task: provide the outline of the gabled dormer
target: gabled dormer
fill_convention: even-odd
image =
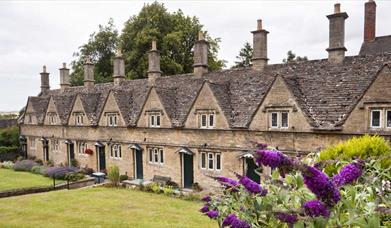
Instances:
[[[271,131],[299,131],[310,130],[311,128],[310,124],[309,124],[305,115],[299,106],[293,94],[285,81],[282,77],[278,75],[275,80],[265,97],[263,101],[258,108],[250,124],[249,128],[254,130]]]
[[[124,119],[120,110],[117,102],[114,96],[114,93],[111,91],[107,97],[107,98],[104,105],[103,110],[101,114],[99,122],[99,126],[105,126],[112,127],[121,126],[125,126],[125,124]]]
[[[52,96],[49,101],[48,107],[46,113],[44,123],[46,125],[60,125],[61,123],[55,103],[54,99]]]
[[[31,125],[43,124],[49,100],[49,98],[45,97],[29,97],[24,116],[24,124],[33,124]]]
[[[68,125],[73,126],[89,126],[89,122],[87,118],[85,110],[83,104],[81,100],[80,95],[77,95],[74,101],[73,105],[69,118]]]
[[[160,97],[159,96],[155,87],[153,87],[150,91],[145,102],[140,116],[137,123],[137,127],[160,128],[167,128],[171,127],[171,121],[167,113]]]
[[[220,104],[228,104],[228,102],[218,102],[218,99],[215,95],[209,83],[204,83],[187,117],[185,124],[185,128],[211,129],[228,129],[229,125],[227,119],[223,110]],[[216,87],[216,91],[220,89],[220,85],[212,85]],[[226,107],[227,111],[230,108]]]

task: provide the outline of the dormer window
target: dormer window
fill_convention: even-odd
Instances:
[[[84,123],[84,114],[82,113],[75,113],[75,125],[78,126],[82,126]]]
[[[371,117],[370,124],[371,128],[381,128],[381,121],[382,111],[380,110],[371,110]]]
[[[211,129],[215,127],[215,113],[213,112],[200,112],[199,115],[199,127],[205,129]]]
[[[285,129],[289,128],[289,113],[286,111],[272,111],[274,112],[270,112],[270,120],[269,124],[270,128],[275,129]]]
[[[152,127],[157,128],[161,126],[161,114],[159,113],[150,113],[149,116],[149,127]]]
[[[107,116],[107,126],[117,126],[118,122],[118,114],[114,113],[108,113]]]
[[[57,123],[57,114],[53,113],[50,113],[49,115],[48,113],[49,123],[53,125]]]

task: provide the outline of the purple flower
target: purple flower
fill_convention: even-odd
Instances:
[[[285,155],[278,151],[264,150],[258,150],[257,153],[258,157],[257,155],[256,161],[258,165],[261,165],[268,166],[272,168],[276,168],[282,165],[285,158]]]
[[[234,186],[238,185],[238,182],[235,180],[225,177],[224,177],[221,176],[216,178],[220,183],[221,184],[225,186],[231,187]]]
[[[234,214],[229,214],[228,216],[224,218],[222,225],[224,227],[226,226],[230,226],[231,225],[233,221],[237,219],[237,216]]]
[[[209,218],[213,219],[218,217],[219,213],[217,210],[213,210],[206,213],[206,214]]]
[[[333,205],[337,203],[340,199],[341,197],[339,191],[332,182],[326,174],[319,170],[313,167],[307,166],[303,172],[304,182],[309,189],[315,194],[318,199],[329,205]]]
[[[238,174],[236,174],[239,179],[239,183],[243,185],[248,192],[255,194],[261,194],[259,195],[264,196],[267,194],[267,190],[263,188],[257,183],[253,181],[247,177],[245,176],[241,176]]]
[[[238,218],[237,218],[233,220],[231,224],[231,228],[251,228],[250,224],[249,224],[245,221]]]
[[[208,195],[207,195],[203,197],[202,200],[202,201],[209,202],[211,201],[211,197]]]
[[[362,168],[361,164],[357,163],[352,163],[343,167],[338,174],[333,177],[333,183],[338,187],[340,187],[346,184],[350,184],[352,183],[359,178],[362,174]]]
[[[303,207],[306,215],[310,216],[311,217],[319,217],[317,216],[329,217],[330,215],[330,213],[326,205],[323,203],[317,200],[312,200],[314,201],[309,201],[304,204]]]
[[[209,204],[208,206],[207,204],[203,206],[200,210],[200,212],[205,213],[209,211]]]
[[[275,215],[275,217],[281,221],[286,223],[291,226],[297,222],[298,221],[297,214],[293,213],[281,212],[276,212]]]

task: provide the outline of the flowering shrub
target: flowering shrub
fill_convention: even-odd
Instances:
[[[53,167],[49,167],[47,170],[46,175],[53,178],[53,176],[57,179],[65,179],[68,174],[71,173],[79,172],[79,169],[74,167],[59,167],[55,166]]]
[[[205,203],[200,212],[217,221],[220,227],[295,227],[343,227],[347,226],[370,227],[379,227],[386,224],[390,218],[389,214],[391,210],[390,189],[391,184],[387,182],[390,178],[390,167],[384,169],[376,159],[362,160],[352,160],[348,163],[341,163],[342,167],[336,175],[330,177],[324,172],[322,164],[316,164],[313,158],[309,163],[307,158],[300,160],[291,158],[274,149],[269,149],[263,144],[254,154],[256,164],[275,168],[271,177],[262,178],[262,184],[257,183],[246,177],[236,174],[238,180],[225,177],[214,177],[221,185],[223,189],[223,194],[218,196],[206,196],[202,199]]]
[[[33,167],[38,165],[39,164],[31,160],[20,160],[22,161],[18,161],[14,164],[13,169],[16,171],[26,171],[30,172]]]
[[[13,169],[14,163],[11,161],[5,161],[1,163],[0,164],[0,168],[11,169]]]

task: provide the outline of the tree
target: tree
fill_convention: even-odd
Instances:
[[[285,59],[283,59],[283,63],[290,63],[295,62],[308,61],[308,60],[307,56],[302,57],[298,56],[290,50],[287,53],[287,58]]]
[[[246,42],[244,45],[244,46],[240,51],[238,56],[236,56],[236,59],[239,61],[235,61],[235,66],[234,64],[233,68],[244,67],[248,67],[251,65],[251,61],[253,53],[253,49],[250,43]]]
[[[97,83],[104,82],[112,80],[112,60],[117,46],[121,49],[125,59],[126,75],[128,79],[147,78],[148,64],[148,52],[151,48],[151,43],[153,39],[157,39],[157,44],[161,57],[161,68],[163,75],[168,75],[188,73],[193,72],[193,54],[192,50],[199,31],[203,28],[197,17],[185,16],[181,10],[171,13],[167,9],[163,4],[154,1],[153,3],[144,5],[139,14],[133,16],[126,22],[121,34],[119,36],[111,20],[107,26],[99,26],[99,32],[92,34],[87,44],[81,46],[80,52],[74,56],[78,59],[73,62],[72,67],[74,71],[71,81],[73,85],[80,84],[83,78],[82,70],[85,56],[92,53],[92,58],[95,63],[95,75]],[[222,69],[225,65],[225,61],[218,59],[217,55],[219,48],[220,38],[213,38],[205,31],[205,37],[209,43],[208,64],[211,71]]]
[[[77,58],[70,64],[72,65],[71,82],[72,85],[82,85],[84,76],[83,65],[87,56],[90,56],[91,60],[95,63],[95,79],[96,83],[100,83],[105,82],[112,81],[112,60],[115,55],[115,51],[117,48],[119,37],[118,31],[115,28],[113,20],[111,18],[106,26],[99,25],[99,31],[91,34],[89,39],[87,43],[79,47],[79,52],[74,53],[73,56]]]

